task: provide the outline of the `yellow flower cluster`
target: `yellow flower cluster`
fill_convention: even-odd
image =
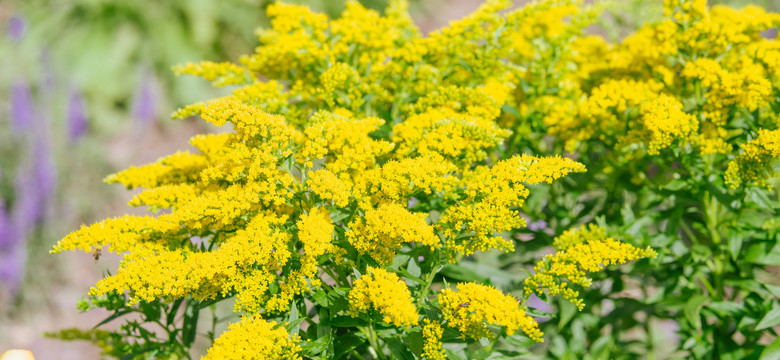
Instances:
[[[526,225],[524,219],[520,218],[516,209],[520,207],[528,195],[528,190],[523,184],[549,183],[572,172],[585,172],[585,166],[568,158],[556,157],[548,157],[540,158],[527,155],[520,155],[499,162],[491,168],[479,167],[465,175],[462,181],[466,184],[465,199],[458,204],[449,208],[443,213],[439,223],[440,230],[445,238],[445,249],[450,255],[450,260],[454,259],[455,254],[469,255],[477,251],[485,251],[491,249],[511,251],[515,248],[513,242],[495,234]]]
[[[407,327],[418,324],[418,314],[409,290],[406,285],[396,274],[388,272],[382,268],[368,267],[366,274],[355,280],[349,294],[349,302],[351,315],[355,317],[372,309],[377,311],[384,316],[382,321],[398,327]]]
[[[644,131],[648,133],[643,136],[647,141],[648,150],[647,151],[649,155],[657,155],[661,149],[668,148],[676,138],[689,143],[693,133],[697,131],[698,127],[698,123],[693,116],[682,111],[682,106],[677,99],[663,95],[644,104],[640,108],[640,120],[644,127]]]
[[[429,319],[424,319],[424,323],[422,331],[423,339],[424,339],[422,355],[429,360],[446,360],[447,358],[446,354],[442,347],[441,339],[443,334],[443,329],[439,323],[433,322]]]
[[[744,151],[729,163],[725,174],[726,182],[731,188],[737,188],[742,185],[751,183],[766,187],[771,187],[765,182],[768,178],[776,174],[771,164],[771,161],[780,157],[780,130],[771,130],[761,129],[756,138],[743,145]]]
[[[433,248],[439,246],[440,240],[434,232],[434,228],[426,222],[428,214],[422,213],[412,213],[404,206],[392,203],[382,205],[376,209],[368,210],[363,218],[359,218],[349,224],[350,231],[347,235],[350,242],[360,253],[367,253],[379,263],[388,266],[403,242],[410,243],[416,243]]]
[[[437,155],[457,164],[469,164],[484,160],[488,157],[487,149],[491,149],[500,144],[502,140],[508,136],[509,132],[504,129],[500,129],[493,120],[480,117],[466,116],[450,111],[430,111],[412,116],[393,127],[393,142],[398,143],[397,156],[405,157],[419,155],[426,156]]]
[[[647,155],[662,157],[701,156],[725,176],[732,188],[740,185],[738,160],[725,169],[725,159],[742,156],[733,152],[748,143],[761,130],[774,130],[780,125],[771,104],[780,82],[777,69],[780,63],[780,40],[763,37],[761,33],[780,24],[780,16],[751,5],[738,10],[723,6],[709,6],[706,0],[664,0],[665,19],[661,22],[648,24],[614,45],[600,37],[575,35],[588,21],[557,20],[564,34],[541,43],[560,55],[545,55],[545,68],[535,73],[530,69],[512,77],[524,79],[527,86],[517,89],[510,104],[517,106],[519,115],[512,125],[519,134],[532,134],[536,117],[542,117],[547,133],[562,140],[567,150],[590,149],[596,141],[609,148],[608,156],[628,161],[640,158],[636,150],[645,148]],[[533,46],[534,35],[518,34],[514,43],[518,53],[528,53]],[[763,174],[748,174],[746,184],[764,185]],[[548,74],[551,66],[558,72],[555,76]],[[560,14],[578,12],[559,9]],[[567,46],[560,45],[555,41],[563,41]]]
[[[527,315],[518,302],[516,298],[504,294],[494,287],[472,283],[458,283],[457,290],[445,289],[439,294],[438,299],[443,318],[449,326],[457,329],[463,336],[476,340],[485,337],[491,339],[495,336],[487,327],[487,325],[497,325],[505,328],[508,335],[514,334],[519,328],[530,338],[538,342],[542,342],[543,333],[539,330],[538,325],[534,319]]]
[[[297,360],[302,359],[300,354],[302,350],[298,344],[299,340],[298,336],[288,334],[286,330],[273,321],[267,321],[257,317],[245,317],[238,322],[231,324],[226,332],[216,340],[203,359],[209,360],[213,359],[226,360],[238,359],[245,360],[253,359],[260,360]]]
[[[217,86],[238,85],[229,95],[181,108],[174,117],[198,116],[227,131],[190,139],[197,153],[182,152],[109,176],[105,181],[142,189],[129,204],[163,211],[154,216],[127,216],[96,223],[66,236],[52,251],[89,250],[106,246],[124,257],[117,271],[96,284],[90,294],[129,292],[131,306],[139,301],[235,298],[235,310],[245,318],[220,337],[209,352],[208,358],[297,358],[297,339],[260,318],[282,318],[296,299],[310,300],[320,290],[335,292],[350,281],[339,272],[352,267],[365,273],[349,290],[349,311],[354,317],[372,310],[382,314],[385,322],[405,329],[418,323],[419,313],[404,279],[373,264],[387,267],[423,247],[432,268],[478,251],[514,249],[514,243],[506,233],[525,225],[518,212],[534,184],[547,183],[586,169],[581,163],[559,156],[504,155],[500,147],[506,140],[522,141],[524,132],[507,130],[506,113],[517,106],[521,114],[530,114],[525,102],[553,110],[555,97],[570,96],[560,112],[551,112],[547,122],[558,135],[577,132],[571,139],[582,140],[598,134],[618,134],[625,119],[611,119],[612,115],[642,116],[653,149],[672,146],[669,139],[687,139],[697,128],[678,101],[655,103],[662,83],[647,79],[597,83],[598,76],[561,77],[560,92],[531,93],[521,83],[540,80],[567,67],[520,66],[524,55],[539,48],[537,38],[555,39],[557,46],[568,44],[592,15],[578,12],[575,1],[548,1],[514,10],[510,0],[491,0],[469,16],[425,37],[412,23],[405,0],[393,0],[384,15],[350,0],[342,16],[334,21],[305,7],[277,2],[267,8],[272,27],[258,32],[260,46],[238,64],[205,62],[177,67],[176,72],[203,77]],[[473,339],[491,335],[486,324],[504,326],[510,335],[519,329],[538,342],[543,334],[516,300],[491,287],[460,283],[458,290],[444,289],[438,298],[447,324]],[[426,357],[443,359],[441,324],[425,323]],[[593,255],[575,246],[565,251],[618,262],[630,257],[613,257],[593,245]],[[565,29],[539,31],[534,24],[569,19]],[[599,53],[597,45],[582,45],[582,53]],[[420,303],[428,302],[429,285],[420,296]]]
[[[216,63],[208,61],[204,61],[197,64],[189,63],[182,65],[176,66],[172,69],[176,75],[187,74],[198,76],[212,82],[213,85],[219,87],[229,85],[233,85],[249,83],[254,80],[253,75],[242,67],[228,62]]]
[[[601,270],[606,266],[617,264],[623,264],[628,261],[646,258],[653,258],[657,256],[656,252],[649,248],[641,249],[606,236],[606,229],[591,225],[586,228],[582,227],[564,232],[560,237],[555,239],[554,243],[558,250],[554,255],[548,255],[534,267],[535,274],[524,281],[525,292],[529,294],[533,291],[541,296],[546,288],[549,296],[561,295],[573,303],[581,310],[584,306],[583,301],[578,298],[579,292],[571,288],[569,284],[584,287],[589,287],[592,280],[587,276],[587,272],[596,272]]]

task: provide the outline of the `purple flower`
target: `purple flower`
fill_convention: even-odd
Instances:
[[[154,89],[155,84],[154,77],[147,72],[142,77],[141,82],[136,92],[132,107],[132,115],[140,124],[143,127],[153,122],[156,118],[157,106],[157,102]]]
[[[26,28],[26,21],[22,15],[18,15],[18,14],[11,17],[8,22],[7,28],[7,32],[13,41],[19,42],[24,35]]]
[[[531,222],[527,224],[528,229],[535,232],[540,231],[546,229],[548,225],[546,221],[539,219],[541,220]]]
[[[38,223],[44,219],[47,206],[56,186],[56,169],[49,155],[48,148],[42,140],[37,140],[31,151],[31,163],[17,173],[15,184],[17,199],[14,209],[14,225],[18,233],[25,233],[30,230]]]
[[[29,85],[25,80],[21,80],[14,83],[11,88],[9,101],[10,105],[10,113],[9,115],[12,126],[16,132],[24,132],[30,130],[33,125],[35,113],[34,103],[32,93]]]
[[[15,245],[9,251],[0,252],[0,283],[2,283],[4,289],[13,296],[17,293],[20,284],[23,278],[24,271],[24,267],[26,260],[26,248],[23,241],[17,241]]]
[[[72,142],[76,142],[83,136],[87,129],[88,125],[86,111],[82,94],[76,90],[72,90],[70,96],[68,107],[67,119],[68,123],[69,137]]]

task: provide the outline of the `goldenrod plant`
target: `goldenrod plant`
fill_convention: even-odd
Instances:
[[[565,310],[569,305],[560,302],[560,311],[574,314],[543,328],[551,339],[546,358],[606,358],[777,359],[780,348],[776,327],[780,323],[779,282],[773,267],[778,265],[778,194],[774,189],[780,140],[778,117],[778,42],[776,37],[780,16],[753,5],[739,9],[709,4],[704,0],[665,0],[663,20],[647,24],[615,43],[596,36],[567,37],[567,46],[560,47],[540,36],[536,46],[558,49],[560,54],[547,63],[553,70],[540,77],[529,71],[523,78],[531,85],[516,88],[512,96],[514,103],[503,119],[512,129],[529,134],[512,142],[506,152],[568,152],[589,170],[547,187],[545,202],[528,199],[527,215],[547,220],[548,227],[530,235],[552,236],[577,224],[596,223],[607,228],[598,237],[618,236],[640,248],[649,246],[658,251],[658,259],[604,274],[608,285],[578,293],[596,312]],[[572,296],[554,280],[544,280],[543,275],[568,258],[550,257],[525,284],[547,283],[566,298]],[[589,283],[576,276],[566,277],[571,283]],[[551,214],[569,214],[564,222]]]
[[[540,184],[550,184],[587,170],[582,163],[557,154],[509,154],[506,149],[518,132],[504,125],[525,71],[547,72],[542,54],[536,63],[526,57],[537,43],[523,43],[540,30],[565,43],[578,32],[574,26],[559,34],[556,26],[534,29],[535,24],[580,13],[576,1],[547,1],[513,9],[510,0],[491,0],[468,16],[424,37],[409,17],[406,1],[396,0],[381,14],[350,1],[341,17],[332,20],[303,6],[275,3],[267,8],[272,27],[258,31],[260,46],[237,64],[206,62],[177,65],[175,72],[199,76],[219,87],[230,86],[228,95],[181,108],[173,117],[197,116],[223,129],[220,133],[196,136],[190,141],[195,150],[179,152],[144,166],[128,168],[105,179],[132,189],[141,188],[129,205],[147,207],[151,214],[117,217],[86,226],[62,239],[52,251],[114,252],[123,256],[118,269],[93,286],[81,309],[103,308],[114,313],[103,323],[126,318],[119,330],[64,330],[59,338],[93,340],[108,355],[124,358],[190,358],[195,340],[208,341],[207,359],[408,359],[511,358],[530,353],[533,344],[546,339],[534,316],[547,315],[529,306],[532,292],[545,298],[559,293],[582,308],[588,306],[576,292],[591,285],[590,276],[608,266],[656,256],[654,249],[623,243],[595,225],[587,235],[564,234],[554,255],[518,254],[513,232],[527,225],[520,211]],[[507,257],[537,255],[536,275],[510,268],[514,285],[465,280],[475,255],[504,252]],[[217,303],[232,303],[234,314],[219,313]],[[584,25],[592,16],[590,10],[574,17]],[[218,334],[217,324],[231,322],[227,330]],[[523,67],[519,61],[530,61],[534,69]],[[667,139],[659,134],[659,148]]]

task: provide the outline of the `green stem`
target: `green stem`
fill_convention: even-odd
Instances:
[[[710,294],[714,296],[716,293],[715,289],[714,288],[711,284],[702,274],[703,273],[699,273],[697,274],[699,279],[705,287],[710,293]]]
[[[429,275],[427,279],[426,283],[419,297],[417,302],[417,306],[420,307],[426,298],[431,285],[436,275],[442,268],[436,259],[432,267],[433,271]]]
[[[697,242],[697,239],[695,234],[688,224],[681,220],[680,224],[685,233],[689,238],[691,242]]]
[[[722,300],[725,296],[725,290],[723,286],[723,274],[725,270],[725,262],[724,257],[726,254],[720,245],[722,241],[721,235],[718,230],[719,226],[720,205],[715,196],[706,191],[704,200],[706,220],[706,226],[712,242],[715,246],[713,260],[712,275],[715,285],[716,292],[712,294]]]
[[[369,340],[371,347],[375,352],[378,359],[382,360],[386,360],[384,353],[381,348],[378,344],[378,341],[376,333],[374,330],[373,321],[369,319],[369,323],[368,334]]]
[[[356,350],[352,350],[351,353],[354,357],[356,357],[361,360],[366,360],[366,358],[359,354]]]

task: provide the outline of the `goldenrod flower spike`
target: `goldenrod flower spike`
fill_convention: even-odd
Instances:
[[[422,352],[424,357],[429,360],[446,360],[447,357],[442,345],[441,339],[443,334],[443,327],[437,322],[432,321],[429,319],[424,319],[424,325],[422,330],[423,340],[423,350]]]
[[[368,267],[366,273],[354,281],[353,286],[349,293],[350,314],[354,317],[372,310],[376,310],[384,316],[383,321],[394,326],[406,328],[418,324],[418,314],[407,286],[396,274],[388,272],[380,268]]]
[[[567,231],[553,241],[558,251],[553,255],[548,255],[535,266],[535,274],[524,281],[524,289],[527,296],[534,292],[541,296],[546,289],[549,296],[561,295],[582,310],[584,306],[583,301],[578,298],[579,292],[569,287],[570,284],[588,288],[592,282],[587,273],[600,271],[606,266],[625,263],[629,261],[645,258],[654,258],[658,254],[650,248],[640,249],[607,236],[606,229],[590,224],[588,228],[582,227]]]
[[[302,349],[298,344],[299,340],[298,336],[288,334],[284,327],[273,321],[267,321],[257,316],[254,317],[244,317],[238,322],[231,324],[226,332],[217,338],[203,360],[300,360]]]
[[[438,297],[439,305],[444,320],[448,326],[456,329],[465,337],[477,340],[483,337],[491,339],[495,336],[487,327],[487,325],[495,325],[505,327],[507,335],[513,335],[519,328],[530,338],[537,342],[542,342],[543,333],[539,329],[535,320],[526,314],[516,298],[504,294],[494,287],[472,283],[458,283],[457,290],[449,289],[442,290]]]
[[[767,188],[772,187],[765,181],[776,173],[771,165],[771,161],[780,157],[780,130],[774,130],[760,129],[756,138],[748,142],[742,146],[744,151],[729,163],[725,175],[726,184],[733,188],[737,188],[746,184],[755,184]]]

